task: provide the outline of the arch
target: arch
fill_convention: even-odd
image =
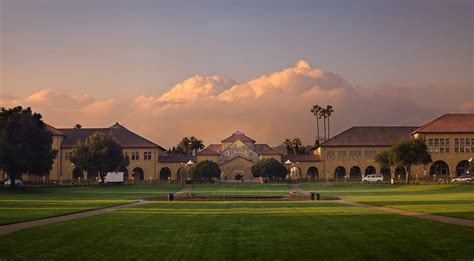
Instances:
[[[400,180],[405,180],[406,178],[406,171],[404,167],[402,166],[398,166],[395,170],[395,177],[399,179]]]
[[[128,180],[128,169],[124,167],[122,167],[118,169],[118,172],[123,172],[124,182],[127,182]]]
[[[391,169],[387,167],[383,167],[385,168],[381,168],[380,171],[381,175],[383,176],[384,180],[390,180],[391,178]]]
[[[234,179],[235,180],[243,180],[244,178],[244,171],[242,170],[236,170],[232,172],[232,176]]]
[[[307,172],[307,176],[310,177],[312,178],[310,179],[319,179],[319,171],[317,167],[313,166],[312,166],[308,168]]]
[[[449,175],[449,167],[447,163],[441,160],[440,160],[433,162],[431,165],[429,173],[430,177],[431,177],[434,175]]]
[[[349,176],[351,179],[360,180],[361,178],[361,171],[360,167],[356,166],[352,166],[354,167],[351,167],[350,171]]]
[[[177,171],[177,173],[176,180],[180,182],[186,181],[187,177],[186,169],[184,167],[180,167]]]
[[[144,180],[144,172],[142,168],[138,167],[137,167],[133,169],[133,179],[136,180]]]
[[[365,170],[364,176],[370,175],[372,174],[376,174],[376,170],[374,166],[368,166]]]
[[[466,175],[468,170],[469,170],[469,164],[468,160],[463,160],[459,162],[456,167],[456,176]]]
[[[299,167],[295,166],[293,166],[292,168],[291,166],[290,173],[290,178],[293,179],[300,179],[301,177],[301,169]]]
[[[171,170],[167,167],[163,167],[160,171],[160,180],[168,180],[171,176]]]
[[[342,179],[342,180],[344,179],[346,175],[346,171],[344,167],[340,166],[338,166],[335,170],[335,179],[337,180]]]
[[[83,177],[83,173],[82,169],[76,167],[76,169],[75,167],[72,173],[73,175],[73,179],[77,179],[79,178],[83,179],[84,175]]]

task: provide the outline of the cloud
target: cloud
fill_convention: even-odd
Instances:
[[[332,104],[335,110],[330,122],[331,135],[333,135],[353,125],[419,125],[443,113],[455,111],[473,112],[474,108],[468,89],[459,87],[450,89],[450,99],[446,94],[446,88],[433,86],[414,88],[392,85],[381,86],[377,88],[366,88],[352,85],[343,77],[336,73],[314,68],[306,61],[300,60],[292,67],[240,83],[228,78],[216,76],[193,76],[172,87],[165,93],[157,97],[141,95],[128,100],[119,101],[113,98],[98,100],[88,95],[74,96],[58,93],[52,90],[40,90],[23,100],[12,96],[0,95],[0,105],[17,103],[26,106],[33,106],[34,110],[41,112],[48,122],[59,127],[67,127],[79,122],[86,127],[106,127],[117,121],[123,123],[132,130],[164,146],[174,145],[183,136],[194,135],[204,140],[206,144],[218,142],[236,130],[240,130],[262,143],[277,145],[286,137],[300,137],[306,145],[314,143],[316,121],[309,110],[313,104],[325,105]]]

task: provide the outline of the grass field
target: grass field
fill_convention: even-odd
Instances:
[[[166,202],[152,203],[112,213],[72,221],[33,228],[0,237],[0,260],[115,260],[119,259],[142,260],[238,260],[258,259],[263,260],[338,259],[353,260],[357,259],[374,260],[421,260],[458,259],[473,260],[474,229],[382,213],[367,209],[342,205],[330,202],[291,201],[293,202]]]
[[[24,221],[94,209],[130,202],[139,199],[149,197],[158,197],[163,196],[169,192],[173,192],[179,189],[181,185],[164,185],[133,185],[117,186],[95,187],[54,188],[24,188],[13,190],[0,189],[0,224]]]
[[[371,204],[427,213],[471,219],[474,219],[474,185],[402,185],[368,184],[346,183],[312,183],[310,184],[301,184],[301,188],[307,191],[311,191],[318,192],[324,195],[335,195],[349,200]]]
[[[290,191],[290,187],[286,184],[252,184],[248,183],[226,184],[218,183],[216,184],[193,184],[192,192],[199,196],[213,196],[217,195],[234,196],[246,195],[255,196],[282,196],[286,194]]]

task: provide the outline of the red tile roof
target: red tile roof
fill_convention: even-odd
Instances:
[[[391,146],[403,138],[410,138],[412,132],[418,127],[410,126],[354,126],[344,131],[330,139],[320,145],[322,147],[364,147],[379,146],[386,147]]]
[[[234,142],[238,140],[239,140],[243,142],[254,142],[256,141],[247,136],[243,133],[239,131],[237,131],[227,138],[221,141],[224,142]]]
[[[474,114],[445,114],[427,123],[414,131],[413,133],[474,133]]]
[[[177,154],[175,155],[159,155],[158,158],[158,162],[165,163],[186,163],[190,160],[196,163],[196,156],[190,155],[181,155]]]
[[[207,147],[203,150],[199,152],[198,151],[198,155],[220,155],[220,153],[212,149],[209,146]]]
[[[308,154],[305,154],[301,155],[283,155],[282,158],[282,163],[283,163],[288,160],[289,160],[294,163],[297,162],[317,162],[321,161],[321,160],[319,155]]]
[[[61,147],[66,148],[70,148],[74,146],[78,141],[84,141],[89,136],[97,132],[109,133],[113,137],[114,137],[121,146],[125,148],[158,148],[163,151],[165,151],[164,148],[150,141],[127,129],[123,126],[117,123],[112,126],[108,128],[65,128],[57,129],[62,133],[64,133],[65,137]]]
[[[220,153],[221,151],[222,145],[220,144],[210,144],[209,143],[208,148],[216,152]]]
[[[282,155],[282,153],[281,152],[276,150],[272,148],[269,148],[259,153],[259,155]]]

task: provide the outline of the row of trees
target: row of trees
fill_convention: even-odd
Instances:
[[[284,178],[287,174],[287,170],[283,164],[273,158],[259,159],[251,168],[252,175],[255,177],[269,178],[273,179],[280,178]],[[199,162],[191,167],[189,171],[189,175],[192,179],[197,180],[209,180],[219,178],[221,174],[221,171],[218,166],[214,161],[206,160]]]
[[[320,131],[319,120],[323,118],[324,134],[324,141],[330,138],[330,117],[334,111],[333,107],[332,105],[328,105],[324,108],[318,105],[313,105],[313,106],[310,110],[311,113],[315,116],[317,125],[317,135],[315,143],[317,146],[320,142]],[[327,129],[326,126],[326,120],[327,122]]]
[[[307,152],[306,147],[302,146],[302,141],[297,137],[298,138],[288,139],[290,138],[285,139],[282,143],[288,155],[307,154]]]
[[[188,155],[197,153],[199,151],[203,150],[205,146],[204,147],[203,141],[193,136],[189,137],[183,137],[181,141],[175,146],[172,146],[174,147],[168,149],[167,154],[183,154]]]

